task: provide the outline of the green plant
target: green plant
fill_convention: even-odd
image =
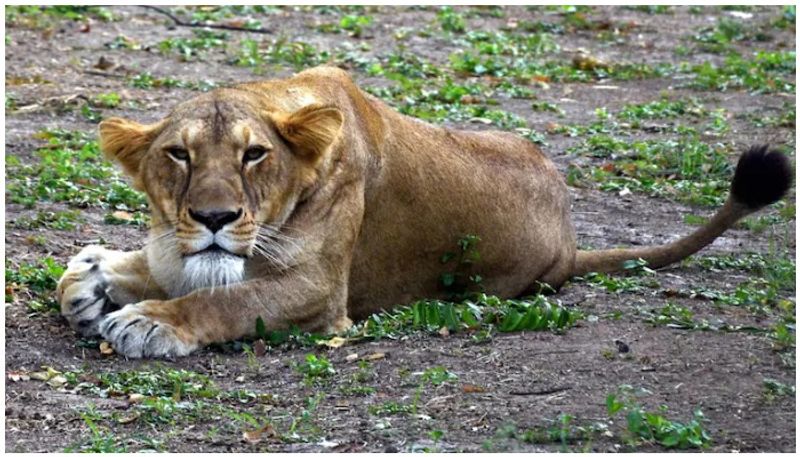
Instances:
[[[437,19],[441,26],[442,30],[449,32],[462,33],[466,31],[466,23],[463,15],[459,13],[449,6],[443,6],[437,13]]]
[[[96,141],[85,131],[43,130],[36,134],[37,138],[47,140],[48,146],[37,150],[39,161],[29,165],[22,165],[16,158],[8,157],[7,164],[9,178],[7,187],[11,201],[31,207],[43,200],[58,202],[65,202],[76,207],[97,206],[127,211],[145,211],[147,207],[146,200],[142,194],[130,188],[115,169],[103,159]]]
[[[440,281],[445,290],[453,296],[458,296],[468,292],[470,287],[481,287],[482,276],[472,271],[475,264],[480,261],[480,254],[476,246],[480,241],[480,237],[476,235],[467,235],[458,240],[457,244],[459,249],[455,252],[446,252],[440,259],[441,263],[446,265],[453,261],[454,265],[452,271],[444,273],[440,276]]]
[[[95,96],[92,102],[104,108],[114,108],[119,105],[121,100],[121,96],[116,92],[111,92],[109,93],[102,93]]]
[[[16,294],[27,293],[29,300],[29,305],[34,312],[51,311],[58,312],[59,304],[52,297],[52,291],[56,289],[57,282],[66,269],[51,257],[39,258],[36,263],[24,263],[15,267],[10,259],[6,259],[5,272],[6,293],[5,298],[6,303],[14,301]],[[43,305],[40,301],[44,301]]]
[[[764,386],[763,397],[767,403],[774,403],[778,398],[783,397],[794,396],[796,392],[795,386],[785,384],[774,379],[766,378],[763,381],[763,388]]]
[[[304,381],[309,385],[316,383],[319,383],[336,374],[336,371],[330,361],[323,356],[317,356],[313,354],[306,354],[304,362],[294,364],[295,371],[296,371],[304,376]]]
[[[436,387],[448,382],[457,380],[459,377],[440,366],[428,368],[420,375],[420,382],[415,392],[411,406],[410,411],[415,414],[417,413],[420,399],[425,388],[429,386]]]
[[[34,217],[22,216],[10,222],[14,227],[24,229],[30,230],[38,228],[45,228],[59,230],[71,230],[75,229],[75,224],[84,221],[79,212],[70,210],[66,211],[43,211],[39,210]]]
[[[86,411],[77,413],[90,430],[91,436],[81,442],[71,445],[64,449],[65,452],[106,453],[122,453],[127,452],[127,448],[120,438],[117,437],[112,433],[99,427],[96,422],[103,419],[91,405]]]
[[[178,53],[183,60],[187,61],[194,57],[200,56],[202,52],[219,47],[224,47],[229,35],[225,32],[219,32],[211,30],[199,29],[193,30],[194,37],[190,38],[177,37],[164,40],[158,43],[158,49],[163,53]]]
[[[363,35],[364,30],[372,25],[373,19],[371,16],[355,15],[345,15],[340,19],[339,25],[342,29],[348,31],[351,36],[360,37]]]
[[[666,448],[686,449],[691,448],[704,448],[710,446],[711,438],[701,424],[706,421],[700,409],[694,411],[693,419],[685,424],[667,419],[663,414],[667,411],[667,406],[661,406],[658,413],[647,412],[632,398],[630,386],[622,386],[616,394],[609,394],[606,399],[607,410],[610,417],[614,417],[619,411],[625,413],[626,424],[630,442],[635,443],[642,440],[656,443]]]

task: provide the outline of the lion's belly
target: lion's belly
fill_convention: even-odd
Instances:
[[[382,184],[368,191],[365,201],[365,214],[352,263],[348,294],[348,306],[351,317],[358,318],[377,311],[424,298],[442,298],[448,294],[441,282],[442,274],[455,271],[457,258],[442,264],[442,256],[448,252],[458,253],[458,240],[469,234],[481,237],[476,247],[481,257],[469,273],[481,275],[484,291],[506,297],[518,296],[555,268],[570,267],[575,251],[574,233],[569,218],[569,203],[566,188],[561,177],[549,163],[543,163],[540,156],[520,163],[518,155],[509,157],[492,156],[488,162],[484,156],[470,156],[471,161],[436,169],[435,158],[423,157],[424,165],[406,159]]]

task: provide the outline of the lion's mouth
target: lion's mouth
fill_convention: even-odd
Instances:
[[[187,255],[187,257],[190,257],[202,255],[206,255],[216,257],[224,256],[228,255],[245,259],[246,255],[239,254],[230,251],[224,248],[216,243],[212,243],[207,247],[203,249]]]

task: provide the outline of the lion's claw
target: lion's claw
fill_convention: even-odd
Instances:
[[[129,305],[120,310],[108,314],[101,322],[99,328],[102,337],[111,342],[116,352],[131,358],[152,357],[173,357],[186,355],[195,349],[196,345],[187,343],[180,339],[174,326],[156,320],[144,314],[144,309],[146,302],[134,305]]]

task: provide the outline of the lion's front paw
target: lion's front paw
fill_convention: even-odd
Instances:
[[[108,314],[100,324],[99,330],[103,338],[111,342],[116,352],[131,358],[150,357],[167,357],[184,356],[196,349],[197,344],[185,341],[176,327],[147,316],[145,310],[148,305],[152,306],[152,302],[144,302],[134,305],[129,305],[120,310]]]
[[[84,336],[99,335],[98,324],[106,314],[119,309],[119,305],[112,300],[108,293],[109,284],[102,267],[102,263],[109,252],[100,246],[89,246],[84,249],[68,263],[68,268],[60,279],[56,291],[62,314],[74,329]]]

